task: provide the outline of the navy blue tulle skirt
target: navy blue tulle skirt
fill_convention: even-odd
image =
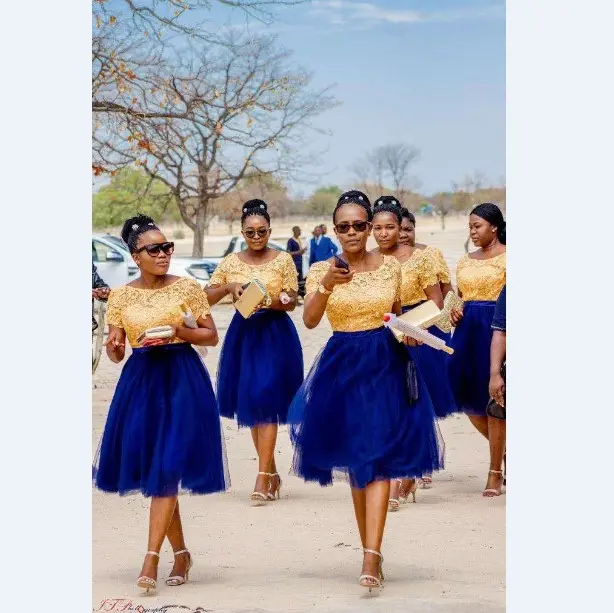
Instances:
[[[145,496],[172,496],[180,493],[207,494],[226,490],[229,484],[225,449],[218,410],[210,377],[199,355],[188,343],[134,349],[123,369],[110,407],[103,435],[94,461],[93,474],[95,486],[104,491],[123,495],[140,492]]]
[[[432,405],[424,383],[418,375],[418,400],[412,404],[407,387],[406,376],[409,357],[403,345],[397,342],[388,328],[358,332],[335,332],[319,355],[291,405],[288,417],[290,436],[295,448],[293,472],[307,481],[314,481],[324,486],[332,483],[334,471],[348,476],[352,486],[362,488],[375,480],[421,476],[443,468],[443,451]]]
[[[486,408],[489,400],[490,358],[490,347],[492,335],[491,326],[494,314],[495,301],[467,301],[464,306],[462,319],[452,335],[451,346],[455,353],[447,358],[448,372],[451,387],[458,408],[465,413],[486,416]]]
[[[423,378],[431,399],[437,418],[444,418],[458,411],[456,404],[449,382],[447,370],[447,354],[426,345],[422,345],[415,347],[406,347],[414,360]],[[451,333],[442,332],[437,326],[432,326],[427,330],[435,336],[443,340],[450,346]],[[417,304],[403,307],[403,313],[416,307]]]
[[[221,415],[228,418],[236,418],[239,427],[251,427],[261,424],[285,424],[290,403],[303,380],[304,373],[302,350],[296,327],[286,312],[263,309],[245,320],[237,311],[233,318],[227,332],[221,354],[217,382],[217,395]]]

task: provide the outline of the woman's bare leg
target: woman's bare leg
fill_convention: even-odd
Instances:
[[[487,480],[486,489],[500,489],[503,483],[503,474],[494,473],[489,471],[502,471],[506,440],[506,420],[488,417],[489,440],[490,452],[490,466]]]
[[[177,496],[169,497],[153,497],[151,501],[150,512],[148,544],[148,551],[152,551],[159,552],[172,520],[173,514],[177,501]],[[157,579],[157,570],[159,557],[149,555],[145,557],[140,576],[145,576],[153,579]]]
[[[174,552],[181,551],[186,549],[179,508],[179,502],[177,501],[167,533],[167,537]],[[190,558],[189,553],[184,553],[174,557],[174,564],[170,576],[184,576],[187,569]]]
[[[468,415],[468,417],[474,427],[488,440],[488,419],[486,416],[476,415]]]
[[[366,529],[365,548],[381,552],[381,548],[388,507],[388,500],[390,496],[390,480],[378,480],[370,483],[365,487],[366,507]],[[362,574],[368,574],[378,578],[381,559],[376,555],[368,553],[364,555]]]
[[[366,546],[366,493],[365,489],[353,488],[352,486],[351,490],[353,505],[363,550]]]
[[[270,479],[268,475],[271,471],[271,466],[274,461],[274,452],[277,438],[278,424],[263,424],[256,427],[257,431],[255,436],[252,432],[252,436],[257,443],[257,449],[259,464],[259,472],[266,473],[257,475],[254,491],[263,493],[265,495],[269,493]]]

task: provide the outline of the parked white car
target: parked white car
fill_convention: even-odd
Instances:
[[[121,238],[108,235],[92,235],[92,258],[102,279],[112,288],[121,287],[138,276],[138,268],[134,262],[130,253]],[[172,256],[169,274],[180,276],[185,276],[195,279],[203,288],[209,280],[208,268],[202,265],[202,260]]]

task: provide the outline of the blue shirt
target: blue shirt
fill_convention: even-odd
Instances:
[[[310,244],[309,264],[311,265],[316,262],[327,260],[338,252],[337,248],[330,238],[326,236],[321,236],[317,241],[315,237],[311,239]]]
[[[493,330],[497,330],[501,331],[506,332],[506,286],[504,286],[500,294],[496,303],[494,315],[491,327]]]

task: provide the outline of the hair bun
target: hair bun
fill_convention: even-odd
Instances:
[[[264,200],[258,199],[253,199],[244,203],[242,211],[245,213],[256,208],[265,212],[268,210],[268,206]]]
[[[358,190],[351,190],[346,192],[345,192],[340,196],[338,200],[337,205],[352,202],[359,204],[366,207],[370,208],[371,206],[370,200],[366,194]]]
[[[388,196],[380,196],[376,202],[376,206],[390,205],[397,207],[402,208],[402,205],[399,199],[394,196]]]
[[[121,235],[122,240],[127,244],[131,234],[138,231],[142,228],[149,226],[153,229],[157,228],[153,219],[150,216],[139,214],[126,220],[122,228]]]

